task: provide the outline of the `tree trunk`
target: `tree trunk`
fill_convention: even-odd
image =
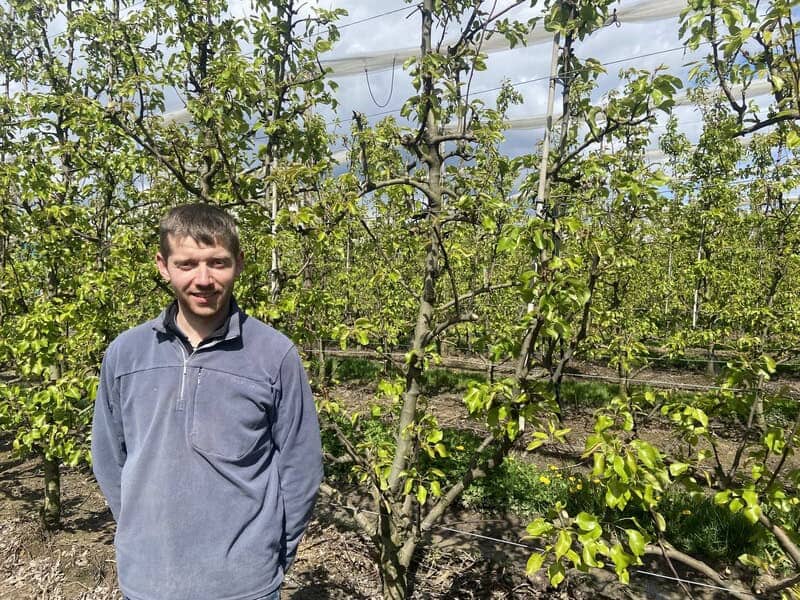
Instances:
[[[692,317],[692,328],[697,329],[699,325],[700,299],[701,287],[705,277],[698,277],[695,286],[693,298]],[[705,225],[702,226],[701,232],[697,250],[696,263],[699,263],[703,257],[705,250]]]
[[[408,596],[408,568],[400,563],[396,547],[392,544],[383,543],[380,548],[380,562],[379,566],[380,570],[382,589],[382,597],[386,600],[405,600]]]
[[[48,530],[57,529],[60,524],[61,508],[60,487],[60,461],[56,458],[51,459],[43,458],[44,472],[44,502],[41,515],[44,528]]]
[[[318,363],[317,374],[320,385],[328,384],[327,360],[322,337],[319,337],[317,341],[317,355]]]
[[[758,381],[754,401],[754,422],[757,429],[762,433],[766,431],[767,427],[765,413],[763,384],[764,380],[763,376],[760,376]]]
[[[381,505],[378,525],[381,542],[378,547],[379,557],[379,566],[382,590],[382,597],[386,600],[404,600],[410,596],[410,576],[409,569],[416,544],[416,539],[411,529],[400,526],[393,516],[399,513],[388,510],[386,506]]]
[[[715,343],[712,341],[709,346],[707,356],[707,361],[706,372],[708,376],[712,378],[716,378],[718,373],[717,374],[715,347]]]

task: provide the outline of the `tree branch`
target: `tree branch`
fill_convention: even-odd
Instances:
[[[800,582],[800,573],[795,574],[795,575],[788,577],[769,586],[764,589],[764,593],[767,595],[775,594],[783,590],[794,586]]]
[[[720,577],[716,570],[705,563],[679,551],[670,546],[665,545],[664,549],[656,545],[652,545],[648,544],[645,548],[645,554],[656,555],[660,555],[677,561],[697,571],[712,581],[719,586],[725,588],[730,595],[739,600],[753,600],[757,597],[753,593],[737,589]]]
[[[771,532],[774,536],[783,550],[789,555],[796,567],[800,568],[800,549],[789,537],[785,530],[779,526],[774,524],[762,511],[759,517],[759,522]]]
[[[113,112],[106,113],[112,123],[120,129],[128,136],[138,143],[170,172],[186,190],[198,197],[203,198],[201,190],[189,182],[181,171],[174,166],[168,159],[155,148],[152,138],[144,131],[144,137],[130,128],[125,124],[117,113]]]
[[[516,286],[517,282],[506,282],[498,284],[490,285],[481,287],[466,293],[453,300],[443,304],[437,307],[437,310],[443,311],[453,307],[467,300],[484,294],[491,293],[495,291]]]
[[[478,140],[475,135],[471,133],[467,133],[453,132],[455,133],[450,133],[434,136],[430,140],[429,144],[436,144],[451,141],[466,141],[473,142]]]
[[[480,319],[479,315],[472,313],[463,313],[454,316],[434,326],[428,333],[424,341],[426,345],[452,326],[462,323],[469,322],[475,322]]]
[[[749,127],[743,129],[733,135],[734,138],[738,137],[742,137],[759,130],[781,122],[789,121],[800,120],[800,111],[784,111],[772,117],[756,123]]]
[[[422,182],[410,177],[397,177],[394,178],[375,183],[367,181],[363,194],[364,193],[388,187],[400,185],[404,185],[412,187],[420,191],[428,197],[431,197],[432,192],[428,186]]]
[[[588,282],[589,296],[583,306],[580,329],[577,334],[570,342],[568,350],[562,357],[554,373],[553,378],[554,382],[560,382],[564,369],[569,361],[574,355],[579,345],[585,338],[587,334],[591,315],[591,309],[594,292],[599,276],[598,268],[599,260],[599,255],[595,254],[592,259],[592,263]]]
[[[740,105],[734,97],[727,80],[722,70],[721,62],[719,56],[719,41],[717,38],[717,15],[712,4],[710,18],[712,31],[711,34],[711,43],[713,59],[713,66],[717,76],[720,85],[731,106],[737,114],[740,122],[746,109],[744,102]],[[738,49],[736,53],[731,58],[731,62],[739,52]]]
[[[364,533],[370,537],[377,545],[380,541],[376,539],[376,524],[372,523],[361,510],[361,509],[352,505],[339,490],[333,487],[324,481],[320,486],[320,492],[329,497],[334,499],[338,505],[352,512],[355,520]]]
[[[653,115],[649,113],[637,120],[623,122],[615,121],[606,124],[606,126],[601,132],[593,135],[569,154],[564,157],[555,164],[548,172],[548,177],[555,177],[562,168],[587,148],[593,144],[598,143],[604,137],[624,126],[634,126],[639,125],[653,118]]]

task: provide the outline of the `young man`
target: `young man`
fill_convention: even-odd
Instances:
[[[94,472],[118,525],[115,542],[120,587],[125,597],[132,600],[275,600],[311,513],[322,476],[320,434],[311,391],[297,351],[286,337],[238,309],[231,292],[244,263],[235,222],[226,212],[204,203],[175,207],[161,220],[157,269],[175,292],[175,300],[158,318],[123,333],[109,347],[103,361],[93,423],[92,452]]]

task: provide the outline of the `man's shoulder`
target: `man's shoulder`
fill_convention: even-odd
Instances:
[[[294,348],[294,344],[290,338],[272,326],[246,313],[242,313],[241,329],[245,347],[252,350],[262,349],[277,358],[283,358],[287,352]]]
[[[109,345],[109,349],[114,348],[124,349],[132,345],[139,345],[147,339],[152,338],[156,335],[155,331],[155,327],[159,321],[160,316],[142,323],[127,330],[118,335]]]
[[[135,358],[147,353],[147,348],[152,347],[152,343],[156,336],[155,328],[160,318],[155,318],[124,331],[115,338],[108,346],[105,353],[105,361],[114,371],[121,370],[126,370],[130,368],[130,364]]]

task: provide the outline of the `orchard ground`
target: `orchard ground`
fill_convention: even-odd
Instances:
[[[13,455],[10,437],[0,437],[0,598],[12,600],[118,600],[113,547],[114,523],[88,467],[62,471],[63,528],[56,532],[45,532],[38,523],[42,481],[41,466],[33,459],[21,460]],[[638,569],[671,576],[668,566],[655,561],[632,570],[631,587],[620,586],[613,572],[599,571],[590,576],[575,572],[557,591],[549,587],[544,572],[531,579],[525,576],[525,564],[530,551],[521,545],[528,519],[506,513],[481,513],[461,507],[427,540],[415,569],[414,598],[665,598],[685,598],[685,593],[676,582],[635,573]],[[322,495],[281,597],[312,600],[340,598],[366,599],[379,598],[379,580],[367,540],[357,532],[347,511]],[[457,395],[444,393],[433,398],[440,421],[450,427],[473,428]],[[341,385],[332,390],[349,408],[366,407],[374,397],[369,386]],[[570,411],[575,421],[564,424],[573,428],[576,439],[572,449],[580,453],[579,441],[592,426],[591,411]],[[569,448],[562,455],[533,458],[544,466],[569,462]],[[722,598],[726,595],[707,588],[693,587],[694,598]],[[663,444],[672,443],[657,426],[641,435]],[[348,497],[352,506],[366,505],[354,487]],[[680,571],[681,578],[703,581],[696,573]],[[514,543],[496,543],[468,533]]]

